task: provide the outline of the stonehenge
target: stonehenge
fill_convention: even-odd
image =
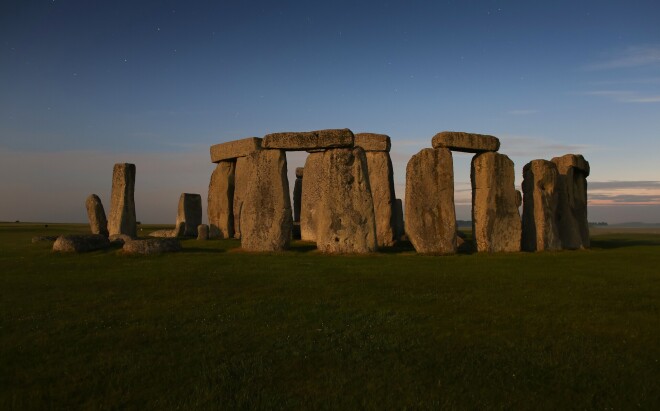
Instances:
[[[197,228],[202,222],[202,213],[201,194],[182,193],[179,200],[177,216],[175,226],[176,233],[175,237],[197,237]]]
[[[92,234],[100,234],[106,237],[109,237],[108,224],[103,206],[99,196],[95,194],[91,194],[86,200],[86,207],[91,230]]]
[[[136,169],[135,164],[123,163],[114,164],[113,173],[111,199],[111,207],[108,224],[109,235],[124,234],[133,238],[137,237],[137,229],[134,196]]]
[[[241,240],[241,248],[250,251],[280,251],[288,247],[295,224],[303,241],[314,242],[321,253],[366,253],[394,245],[401,238],[407,238],[418,253],[451,254],[471,248],[469,242],[457,228],[454,194],[453,151],[474,154],[470,168],[472,195],[472,237],[477,252],[543,251],[589,247],[586,178],[589,174],[589,163],[580,155],[570,154],[548,160],[534,160],[524,167],[521,191],[516,189],[513,160],[499,152],[500,140],[492,135],[444,131],[432,137],[430,146],[411,157],[407,165],[405,202],[395,196],[390,137],[384,134],[366,133],[353,134],[350,129],[328,129],[303,132],[282,132],[217,144],[211,147],[211,161],[218,164],[211,176],[208,201],[209,238],[236,238]],[[289,196],[286,151],[308,151],[305,165],[296,169],[292,202]]]

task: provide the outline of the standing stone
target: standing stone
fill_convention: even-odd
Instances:
[[[325,179],[322,183],[322,195],[316,221],[317,227],[317,248],[324,253],[366,253],[375,251],[377,247],[376,236],[376,227],[372,194],[370,188],[367,163],[364,151],[360,146],[352,149],[334,149],[328,150],[322,154],[322,166]],[[306,168],[306,180],[309,175]]]
[[[197,240],[208,240],[209,238],[209,226],[205,224],[199,224],[197,228],[197,232],[198,232],[197,236]]]
[[[183,233],[179,232],[177,236],[195,237],[198,235],[197,228],[202,222],[202,212],[201,195],[198,194],[182,193],[179,200],[176,224],[177,230],[183,223]]]
[[[582,155],[567,154],[561,157],[552,158],[552,162],[557,165],[559,176],[558,190],[559,194],[558,218],[559,228],[559,233],[563,249],[576,249],[589,248],[590,244],[587,210],[587,178],[590,172],[589,164]]]
[[[557,189],[558,175],[557,167],[554,163],[544,160],[534,160],[524,166],[522,188],[524,193],[522,229],[522,249],[526,251],[552,251],[561,249],[557,218],[558,197],[559,193]]]
[[[288,248],[292,233],[292,213],[287,173],[286,153],[281,150],[261,150],[253,153],[247,157],[248,185],[240,215],[241,233],[241,248],[250,251],[280,251]]]
[[[394,245],[395,237],[394,227],[395,223],[394,208],[395,196],[392,163],[388,152],[365,152],[370,186],[373,199],[374,210],[376,221],[376,233],[377,243],[379,247],[386,247]]]
[[[108,237],[109,235],[106,216],[101,200],[96,194],[91,194],[86,200],[86,207],[91,230],[92,234],[99,234]]]
[[[298,167],[295,172],[296,176],[296,180],[294,185],[293,196],[294,209],[293,222],[300,222],[301,205],[302,195],[303,177],[304,167]]]
[[[514,163],[505,155],[492,152],[474,155],[471,166],[473,234],[478,252],[511,252],[520,251],[521,243],[521,220],[517,203],[517,196],[515,186]]]
[[[396,199],[394,204],[395,204],[394,208],[395,226],[395,239],[396,241],[400,240],[405,233],[404,217],[403,210],[402,199]]]
[[[108,226],[109,235],[124,234],[136,239],[137,231],[134,195],[136,168],[134,164],[124,163],[118,163],[114,165],[111,198],[111,208]]]
[[[209,223],[209,238],[231,238],[234,234],[234,220],[233,205],[235,186],[235,162],[231,161],[221,161],[217,165],[211,176],[208,193],[208,200],[207,211]]]
[[[317,222],[316,222],[318,211],[323,205],[321,204],[322,190],[322,186],[326,183],[327,179],[324,173],[323,164],[323,152],[316,152],[308,155],[304,169],[304,177],[302,183],[301,208],[301,218],[300,223],[302,241],[316,241],[317,229]]]
[[[406,172],[406,202],[405,207],[406,225],[405,229],[407,236],[418,253],[428,253],[451,254],[456,252],[456,223],[454,199],[454,188],[453,159],[451,151],[445,148],[433,149],[427,148],[414,155],[408,162]]]
[[[235,173],[234,177],[235,181],[234,186],[233,209],[234,233],[234,238],[241,239],[241,226],[240,217],[247,188],[251,183],[249,179],[249,175],[246,157],[236,158]]]

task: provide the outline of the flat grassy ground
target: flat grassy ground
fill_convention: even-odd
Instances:
[[[300,408],[329,409],[452,409],[660,409],[660,234],[623,234],[593,236],[593,250],[551,253],[473,254],[440,257],[415,255],[408,246],[369,256],[323,256],[307,243],[294,243],[293,251],[277,254],[249,254],[239,251],[237,240],[183,241],[184,252],[150,257],[124,256],[114,249],[81,255],[54,254],[50,243],[30,244],[31,236],[88,231],[85,225],[0,224],[0,409],[259,409]],[[141,234],[160,227],[145,227]]]

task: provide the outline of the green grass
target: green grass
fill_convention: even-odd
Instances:
[[[124,256],[114,249],[79,255],[54,254],[49,243],[30,244],[31,236],[86,231],[83,225],[0,224],[0,409],[255,409],[359,409],[658,409],[660,405],[660,235],[628,234],[593,237],[593,250],[555,253],[473,254],[439,257],[415,255],[408,246],[369,256],[325,256],[312,251],[308,243],[295,243],[292,251],[275,254],[249,254],[240,251],[235,240],[208,241],[184,240],[182,253],[146,257]]]

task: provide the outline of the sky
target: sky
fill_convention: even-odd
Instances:
[[[496,135],[501,141],[500,151],[515,162],[517,188],[522,183],[522,167],[530,160],[580,152],[590,163],[588,220],[615,223],[634,221],[660,223],[660,3],[656,1],[285,1],[176,1],[2,0],[0,10],[0,221],[86,222],[85,199],[91,193],[99,194],[108,212],[113,163],[136,163],[136,218],[144,223],[174,223],[180,193],[199,193],[205,199],[213,166],[208,147],[217,143],[275,132],[342,128],[390,135],[397,197],[404,198],[406,164],[412,155],[429,146],[434,134],[446,130]],[[457,219],[470,219],[470,154],[454,153]],[[295,167],[304,166],[305,153],[287,154],[291,189]]]

